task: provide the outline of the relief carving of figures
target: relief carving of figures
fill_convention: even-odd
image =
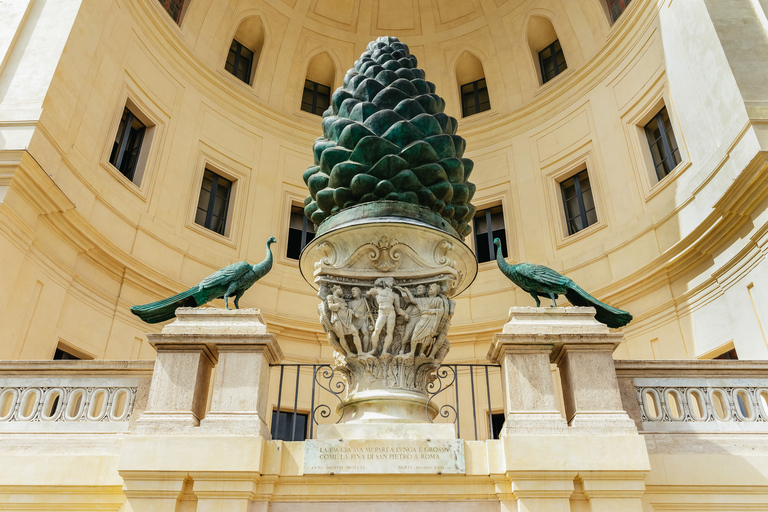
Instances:
[[[388,387],[423,391],[432,374],[448,351],[447,331],[455,303],[446,296],[445,276],[440,276],[441,281],[407,286],[396,285],[393,277],[379,277],[369,287],[333,280],[322,285],[319,295],[323,300],[318,309],[322,325],[328,334],[329,341],[337,353],[337,367],[352,385],[357,382],[383,380]]]
[[[357,355],[363,355],[363,350],[359,332],[354,323],[354,312],[350,310],[343,296],[343,289],[338,285],[333,287],[333,293],[326,297],[327,306],[330,313],[330,324],[338,339],[348,355],[354,354],[347,343],[347,335],[351,335],[355,346]]]
[[[408,316],[400,306],[399,301],[399,296],[392,288],[394,281],[392,278],[379,278],[374,282],[374,287],[367,291],[366,296],[375,297],[378,305],[378,314],[371,337],[372,347],[370,354],[374,355],[378,350],[380,336],[383,329],[385,333],[384,343],[380,355],[388,354],[388,350],[392,343],[394,338],[394,332],[398,315],[403,316]]]
[[[407,288],[398,288],[411,303],[415,303],[419,311],[419,316],[409,339],[403,339],[403,350],[398,357],[413,358],[417,356],[426,357],[431,353],[433,339],[438,333],[438,327],[447,311],[447,299],[439,293],[440,289],[438,283],[432,283],[429,287],[428,297],[414,297]],[[410,342],[410,352],[406,354],[405,350],[406,342]]]

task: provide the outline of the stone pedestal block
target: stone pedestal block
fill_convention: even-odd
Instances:
[[[533,432],[556,432],[565,428],[566,422],[574,427],[593,428],[602,431],[609,430],[634,431],[634,425],[623,410],[612,357],[612,352],[622,339],[621,333],[613,333],[604,325],[594,320],[595,308],[574,307],[556,308],[513,307],[501,334],[496,335],[489,350],[488,359],[501,365],[505,398],[506,434]],[[557,410],[549,362],[555,362],[559,366],[562,381],[566,416],[565,421]]]
[[[151,387],[148,407],[140,421],[142,427],[160,427],[175,428],[201,425],[209,429],[222,429],[228,433],[254,434],[269,438],[266,420],[268,400],[269,364],[282,360],[282,353],[273,334],[269,333],[260,311],[256,309],[226,310],[211,308],[179,308],[176,313],[177,319],[163,329],[162,333],[148,335],[149,340],[158,353],[157,361]],[[213,366],[217,366],[210,411],[203,420],[211,373]]]

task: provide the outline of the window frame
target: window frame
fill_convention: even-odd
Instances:
[[[273,407],[270,424],[270,434],[273,440],[292,441],[296,440],[295,435],[296,416],[303,416],[305,420],[304,429],[304,434],[303,439],[297,439],[302,442],[308,438],[309,423],[311,420],[309,412],[303,412],[291,410],[278,410]],[[277,436],[278,432],[277,427],[281,425],[280,414],[284,415],[287,422],[289,417],[293,418],[294,434],[293,439],[282,439]],[[286,430],[288,424],[286,422]]]
[[[487,78],[484,77],[477,80],[461,85],[459,89],[460,103],[461,101],[462,118],[470,117],[491,110],[490,94],[487,82]],[[474,101],[475,112],[470,114],[466,114],[466,108],[464,100],[465,97],[464,88],[468,86],[472,86],[472,90],[471,94]],[[479,96],[481,88],[478,87],[479,82],[485,82],[485,86],[484,88],[488,97],[487,108],[480,110],[481,106],[485,104],[480,102]]]
[[[133,183],[140,158],[145,136],[148,129],[147,125],[143,123],[141,119],[133,113],[130,108],[126,105],[121,116],[113,144],[113,148],[110,153],[109,162],[124,176]],[[129,169],[125,169],[127,160],[124,159],[129,152],[127,148],[137,145],[135,159]],[[118,143],[118,138],[123,119],[127,111],[128,116],[125,125],[125,130]],[[133,130],[132,126],[134,121],[138,122],[143,126],[138,130]],[[113,156],[117,157],[113,163]],[[140,140],[136,144],[136,138]]]
[[[170,17],[177,25],[181,26],[181,20],[185,11],[185,8],[188,0],[158,0],[162,8]],[[174,2],[180,2],[179,8],[176,17],[169,10],[171,6]]]
[[[253,64],[255,52],[240,42],[233,38],[225,60],[225,64],[224,69],[238,80],[248,85],[251,85],[253,72]],[[242,52],[243,48],[252,54],[250,58],[247,62],[247,71],[243,73],[246,77],[246,79],[242,79],[236,72],[238,70],[241,59],[243,59]],[[232,70],[227,69],[229,58],[233,45],[237,45],[237,50],[236,52]]]
[[[496,249],[493,243],[494,235],[494,231],[500,231],[492,229],[491,217],[493,209],[498,208],[501,210],[503,228],[504,234],[498,237],[502,240],[502,253],[504,258],[509,258],[509,247],[507,233],[507,220],[504,214],[504,206],[500,203],[495,203],[477,209],[476,213],[472,220],[473,238],[473,249],[478,265],[485,263],[496,261]],[[483,211],[488,231],[483,234],[488,237],[487,241],[488,245],[490,259],[482,261],[479,260],[478,241],[478,233],[476,228],[475,219],[479,217]]]
[[[615,24],[619,20],[623,14],[628,9],[631,4],[631,0],[600,0],[605,2],[605,6],[608,17],[611,25]],[[612,7],[616,5],[620,5],[620,9],[619,13],[614,17]]]
[[[550,44],[538,52],[539,63],[541,75],[542,85],[549,82],[564,72],[568,69],[567,60],[565,53],[558,38]],[[555,74],[551,77],[547,78],[545,70],[545,62],[541,55],[546,50],[549,49],[551,53],[551,58],[554,65]],[[557,53],[555,46],[559,47],[559,51],[563,56],[564,66],[562,70],[560,70],[557,60]]]
[[[681,151],[675,133],[671,117],[665,105],[663,105],[647,124],[644,125],[644,130],[648,142],[655,173],[659,181],[661,181],[672,173],[682,161]],[[667,155],[657,163],[653,151],[653,146],[659,142],[661,141],[661,147]],[[649,132],[649,126],[655,122],[660,134],[659,138],[652,143],[651,136]],[[670,130],[675,138],[675,150],[672,149],[667,133]],[[668,130],[665,128],[662,113],[666,113],[670,126]],[[662,176],[659,171],[660,164],[666,172]],[[671,160],[673,164],[671,167],[663,164]],[[674,157],[677,152],[677,158]]]
[[[248,191],[248,178],[253,169],[245,163],[234,160],[230,157],[217,152],[201,142],[198,159],[195,168],[195,176],[189,181],[187,191],[187,210],[185,226],[201,235],[234,248],[236,248],[242,234],[243,218],[244,214],[242,204],[245,199],[241,191]],[[195,220],[203,181],[206,169],[232,182],[225,226],[223,235],[198,224]]]
[[[589,169],[586,167],[563,179],[559,183],[568,236],[574,235],[598,223],[599,219],[596,202],[594,196],[592,182],[590,176]],[[577,216],[569,217],[567,202],[573,198],[576,198],[579,212]],[[575,195],[571,198],[565,197],[565,181],[573,179]],[[590,183],[589,188],[583,193],[581,189],[582,183],[579,178],[580,174],[585,174]],[[594,206],[588,210],[584,203],[584,193],[589,192]],[[572,229],[572,221],[577,218],[581,218],[583,227],[576,230]],[[595,221],[588,224],[588,212],[595,210]]]
[[[328,107],[319,112],[316,112],[317,107],[318,91],[318,86],[326,87],[328,90],[328,105],[331,105],[332,92],[331,91],[332,87],[318,82],[315,82],[305,77],[301,93],[300,110],[313,115],[322,116],[325,111]],[[305,102],[303,101],[304,91],[308,90],[306,85],[309,83],[313,85],[312,92],[312,97],[311,110],[305,110],[304,108]]]
[[[203,191],[207,191],[209,194],[207,209],[203,210],[205,213],[205,219],[203,225],[195,220],[195,223],[200,226],[217,234],[224,236],[227,231],[227,226],[230,221],[229,217],[230,211],[230,204],[232,201],[234,189],[234,181],[223,176],[214,170],[206,166],[203,172],[203,179],[200,183],[200,190],[199,197],[202,196]],[[224,200],[224,214],[221,226],[217,229],[212,229],[213,217],[217,217],[214,213],[214,207],[216,202],[219,185],[220,180],[228,182],[227,196]],[[203,188],[206,172],[213,175],[211,182],[211,189],[207,190]],[[200,200],[199,198],[195,213],[195,219],[197,218],[197,212],[202,209],[200,206]]]
[[[103,132],[107,135],[103,148],[100,162],[103,168],[115,177],[115,181],[137,196],[142,200],[146,201],[150,183],[154,173],[155,162],[158,158],[159,148],[162,144],[166,118],[156,115],[163,112],[157,105],[146,100],[131,83],[126,83],[119,97],[114,103],[115,109],[109,125],[104,127]],[[132,179],[130,179],[111,163],[110,158],[112,154],[123,115],[127,108],[145,127],[143,138],[139,152]]]
[[[297,206],[299,205],[290,204],[289,213],[286,248],[285,253],[285,257],[290,260],[298,262],[301,251],[313,240],[316,235],[312,221],[308,219],[304,212],[303,207]],[[295,258],[288,254],[290,247],[290,238],[291,230],[299,231],[297,229],[291,227],[291,218],[294,213],[299,214],[299,210],[302,218],[302,228],[300,232],[300,245],[299,254]],[[307,235],[310,234],[310,228],[311,230],[312,237],[307,241]],[[294,212],[294,207],[298,211]]]

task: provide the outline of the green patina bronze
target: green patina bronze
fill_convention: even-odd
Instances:
[[[359,204],[386,201],[422,206],[444,220],[443,226],[450,226],[450,232],[463,238],[471,232],[471,221],[477,209],[470,203],[476,187],[468,181],[474,162],[464,157],[465,140],[456,134],[458,121],[444,113],[445,101],[435,93],[435,85],[425,80],[425,72],[417,67],[417,60],[409,51],[407,46],[394,37],[381,37],[368,45],[367,50],[347,73],[343,85],[334,92],[330,107],[323,115],[323,135],[314,142],[314,164],[305,171],[303,177],[311,195],[305,200],[305,214],[318,226],[332,216]]]
[[[536,302],[536,307],[540,306],[539,296],[551,298],[553,302],[552,307],[556,307],[556,300],[559,295],[564,295],[573,306],[590,306],[596,309],[595,319],[611,328],[620,328],[632,321],[632,314],[610,306],[593,297],[570,279],[543,265],[525,263],[510,265],[503,258],[500,241],[497,237],[494,241],[497,249],[496,255],[497,263],[501,272],[515,284],[532,296]]]
[[[224,298],[226,308],[230,309],[228,302],[230,296],[234,298],[235,308],[239,309],[239,299],[253,284],[268,273],[272,269],[273,258],[270,246],[277,241],[274,237],[270,237],[266,242],[267,252],[266,258],[260,264],[252,265],[245,261],[232,264],[217,271],[207,277],[197,285],[183,292],[163,300],[143,305],[132,306],[130,311],[148,323],[156,323],[174,318],[176,309],[180,307],[199,307],[215,299]]]

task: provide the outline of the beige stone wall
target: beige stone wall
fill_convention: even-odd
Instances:
[[[317,299],[285,252],[290,203],[301,203],[306,193],[300,174],[311,162],[311,143],[320,133],[320,118],[298,110],[303,81],[313,59],[321,59],[335,87],[368,42],[381,34],[396,35],[408,44],[447,103],[447,113],[460,118],[458,78],[476,73],[478,60],[488,81],[492,110],[461,120],[460,130],[476,163],[472,179],[479,186],[474,202],[479,207],[502,203],[511,261],[543,263],[570,276],[595,295],[636,315],[616,356],[622,358],[695,358],[733,343],[742,358],[767,357],[768,269],[765,262],[766,94],[762,72],[751,73],[766,51],[763,19],[756,15],[744,32],[732,19],[742,13],[756,13],[752,1],[636,1],[612,27],[599,0],[546,0],[394,2],[253,0],[237,1],[190,0],[177,26],[155,1],[68,0],[3,4],[0,52],[1,245],[0,320],[6,329],[0,359],[48,359],[60,342],[94,358],[143,359],[155,357],[143,334],[150,329],[127,311],[130,305],[152,301],[189,287],[218,268],[239,260],[261,261],[267,236],[278,236],[275,268],[244,297],[243,305],[261,307],[290,361],[329,360],[330,353],[315,317]],[[452,330],[452,360],[483,360],[493,332],[501,328],[509,305],[530,305],[530,298],[502,279],[493,263],[483,263],[474,286],[458,299]],[[108,161],[119,119],[128,101],[154,125],[140,184],[129,183]],[[213,235],[192,222],[203,170],[206,163],[237,180],[228,236]],[[598,224],[567,237],[557,181],[586,163],[597,202]],[[663,104],[668,107],[683,161],[670,176],[657,184],[642,126]],[[242,20],[257,15],[263,27],[263,45],[251,85],[240,82],[223,68],[228,47]],[[564,73],[541,87],[528,27],[540,27],[546,18],[562,43],[569,67]],[[739,43],[742,36],[757,42],[747,52]],[[468,61],[474,69],[456,69]]]

